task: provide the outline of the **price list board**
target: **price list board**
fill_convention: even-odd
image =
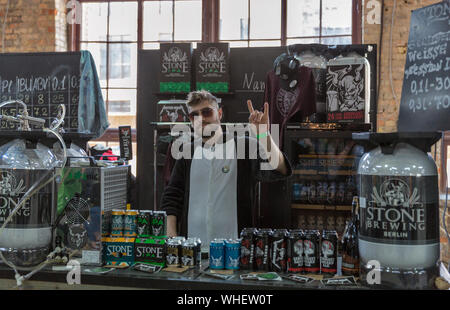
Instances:
[[[425,131],[423,132],[446,130],[450,130],[450,21],[450,1],[445,1],[413,11],[411,15],[410,28],[400,108],[400,112],[398,125],[399,131]]]
[[[13,53],[0,55],[0,101],[21,100],[27,105],[28,115],[35,117],[45,119],[45,127],[49,127],[58,114],[58,108],[60,104],[65,104],[66,112],[63,126],[67,132],[78,132],[78,113],[80,78],[80,52],[62,52],[60,53]],[[10,104],[1,108],[1,114],[15,116],[23,112],[23,106],[19,104]],[[17,130],[18,123],[1,120],[0,130]],[[33,124],[31,129],[38,129]]]

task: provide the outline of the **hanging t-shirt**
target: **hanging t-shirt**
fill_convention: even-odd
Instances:
[[[313,74],[311,69],[303,66],[298,68],[297,77],[298,85],[292,90],[286,90],[280,87],[279,77],[275,75],[273,70],[267,73],[266,78],[264,101],[269,103],[270,124],[279,124],[279,143],[280,149],[282,149],[283,143],[283,132],[287,123],[290,122],[300,122],[306,117],[311,115],[316,112],[315,83]]]

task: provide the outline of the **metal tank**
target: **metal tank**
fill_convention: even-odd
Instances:
[[[50,250],[52,235],[52,221],[54,214],[53,180],[32,195],[26,201],[20,210],[12,217],[3,230],[0,236],[0,247],[5,258],[17,266],[31,266],[43,261]],[[16,139],[0,146],[0,225],[2,226],[26,193],[30,192],[39,185],[51,179],[58,161],[54,153],[46,146],[40,143],[35,144],[23,139]]]
[[[431,288],[438,273],[438,263],[440,255],[439,232],[439,201],[437,168],[433,159],[428,153],[432,145],[440,139],[440,133],[392,133],[388,134],[372,133],[353,134],[353,138],[363,140],[376,147],[362,156],[358,169],[358,185],[360,205],[359,248],[360,253],[361,281],[367,285],[377,285],[382,287],[408,289],[420,289]]]
[[[52,240],[55,212],[54,182],[58,174],[56,170],[58,164],[64,166],[66,152],[64,143],[61,137],[56,131],[63,121],[65,113],[64,105],[60,106],[58,116],[49,128],[45,128],[45,120],[29,116],[26,104],[18,100],[12,100],[0,103],[0,107],[8,105],[20,105],[24,108],[17,116],[13,116],[0,113],[0,117],[2,121],[18,123],[18,131],[1,131],[0,162],[0,256],[3,262],[14,268],[17,277],[17,269],[25,269],[29,266],[34,266],[46,260],[52,246]],[[63,144],[62,157],[59,161],[57,156],[48,146],[44,145],[49,133],[53,135]],[[43,130],[31,130],[31,124]]]

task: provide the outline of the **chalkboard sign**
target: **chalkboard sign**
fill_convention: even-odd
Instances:
[[[15,100],[21,100],[27,105],[27,109],[30,116],[41,118],[45,119],[45,127],[49,127],[52,121],[58,114],[58,104],[66,104],[66,113],[64,125],[66,132],[78,132],[78,111],[80,76],[80,52],[69,52],[67,53],[16,53],[0,55],[0,101]],[[23,109],[21,105],[8,105],[0,109],[2,113],[15,117]],[[2,120],[0,126],[0,130],[17,130],[18,124]]]
[[[398,126],[398,131],[433,131],[440,130],[444,131],[450,129],[450,59],[449,54],[450,42],[450,3],[445,1],[413,11],[411,17],[410,30],[405,68]]]
[[[131,126],[119,126],[119,132],[120,152],[120,157],[127,160],[132,160],[133,156],[132,155],[132,137]]]
[[[264,93],[267,73],[272,70],[274,61],[278,56],[286,51],[286,47],[264,47],[258,48],[235,48],[231,49],[230,57],[231,75],[231,91],[236,94],[231,97],[223,96],[223,106],[225,114],[225,122],[248,122],[249,113],[246,103],[247,99],[251,99],[255,109],[263,110]]]

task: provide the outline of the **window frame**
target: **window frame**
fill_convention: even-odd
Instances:
[[[449,189],[450,191],[450,184],[446,182],[446,181],[449,177],[447,174],[447,164],[448,156],[447,158],[448,150],[449,146],[450,148],[450,131],[445,131],[443,133],[441,145],[441,174],[440,190],[441,194],[446,194]],[[447,187],[446,188],[446,183],[447,183]]]
[[[202,0],[202,31],[201,42],[219,42],[220,0]],[[154,42],[152,41],[143,41],[143,20],[144,2],[149,1],[170,1],[174,2],[177,0],[77,0],[81,3],[102,3],[125,2],[133,2],[137,3],[137,41],[120,41],[120,43],[137,43],[137,50],[143,49],[144,44]],[[362,0],[352,0],[353,5],[352,12],[352,44],[361,44],[362,38]],[[261,39],[231,40],[229,41],[277,41],[281,40],[281,46],[286,46],[287,39],[287,0],[281,0],[281,39]],[[73,24],[69,25],[70,51],[80,51],[81,43],[81,24]],[[108,128],[102,137],[97,138],[95,141],[115,142],[118,141],[118,128]],[[116,41],[109,41],[108,34],[105,41],[88,41],[92,43],[105,43],[108,47],[110,43],[119,43]],[[132,141],[137,143],[136,136],[136,129],[132,128]],[[107,79],[105,90],[114,89],[114,87],[109,87],[109,79]],[[108,91],[104,102],[108,105]],[[107,53],[107,69],[109,66],[108,51]],[[109,13],[106,21],[109,25]],[[125,89],[136,89],[134,88],[122,87]],[[322,20],[322,11],[320,17]],[[184,41],[175,41],[179,43]],[[340,37],[338,36],[329,36],[332,37]],[[109,26],[107,31],[109,32]]]

